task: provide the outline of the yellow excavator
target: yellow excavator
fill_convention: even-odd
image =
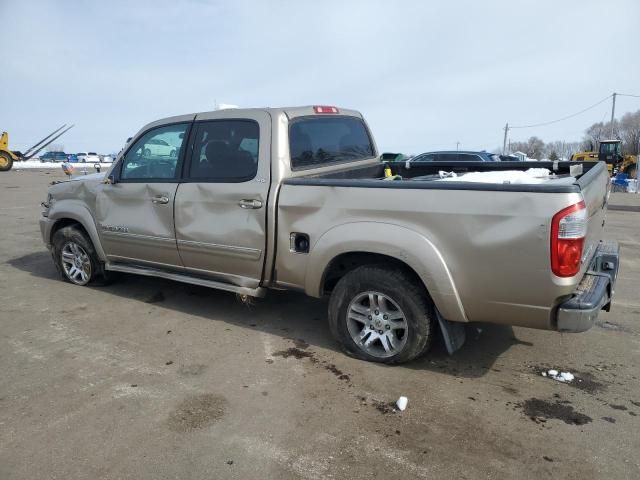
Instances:
[[[622,150],[622,144],[621,140],[616,139],[614,140],[604,140],[599,142],[598,151],[587,151],[574,153],[569,160],[574,161],[603,161],[607,163],[608,169],[610,174],[615,173],[626,173],[629,178],[637,178],[637,155],[623,155]]]
[[[73,127],[74,125],[68,126],[65,124],[57,129],[53,132],[31,147],[24,152],[10,150],[9,145],[9,135],[5,130],[0,137],[0,172],[12,170],[13,162],[29,160],[39,153],[39,152]]]

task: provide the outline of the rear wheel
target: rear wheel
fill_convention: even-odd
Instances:
[[[53,237],[52,242],[53,246],[52,251],[54,262],[58,271],[64,280],[77,285],[84,286],[90,283],[103,284],[109,280],[106,275],[103,264],[99,260],[92,243],[88,237],[80,228],[73,226],[68,226],[56,231]]]
[[[13,160],[11,156],[7,153],[5,152],[0,152],[0,171],[10,171],[13,165]]]
[[[344,276],[337,284],[331,296],[329,307],[329,320],[331,331],[346,353],[354,357],[370,361],[392,364],[407,362],[425,353],[429,348],[433,332],[434,313],[433,306],[424,289],[408,274],[389,267],[381,266],[364,266],[355,269]]]
[[[627,172],[628,177],[633,179],[637,179],[637,170],[636,165],[630,165],[625,171],[626,174]]]

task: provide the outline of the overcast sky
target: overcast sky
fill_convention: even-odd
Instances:
[[[640,94],[640,0],[492,1],[225,1],[96,1],[92,2],[0,0],[0,66],[0,130],[8,130],[13,149],[24,149],[64,122],[77,125],[60,140],[67,152],[93,150],[103,153],[117,152],[125,140],[147,122],[176,114],[212,110],[215,101],[244,107],[323,104],[357,108],[367,117],[380,150],[414,153],[438,149],[455,149],[458,140],[462,149],[493,149],[501,144],[505,121],[515,125],[542,122],[574,113],[615,92]],[[541,128],[511,131],[512,141],[536,135],[546,140],[579,140],[585,127],[609,117],[611,104],[607,102],[571,120]],[[640,109],[640,98],[618,98],[617,113]]]

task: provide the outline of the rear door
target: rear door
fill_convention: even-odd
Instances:
[[[183,181],[178,188],[175,204],[175,229],[179,253],[187,271],[236,285],[254,288],[260,284],[263,270],[266,240],[266,206],[270,183],[270,147],[271,129],[270,116],[265,112],[256,112],[241,118],[234,118],[231,110],[200,115],[196,119],[189,149],[189,156],[184,169]]]
[[[173,212],[175,195],[178,185],[181,162],[184,154],[190,122],[182,122],[153,128],[140,136],[128,150],[113,172],[115,183],[101,185],[96,198],[96,217],[102,244],[109,261],[135,264],[148,264],[161,268],[182,269],[182,263],[178,254],[174,228]],[[172,156],[153,153],[151,146],[160,139],[172,145],[179,154]]]

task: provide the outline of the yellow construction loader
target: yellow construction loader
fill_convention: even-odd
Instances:
[[[31,147],[24,152],[10,150],[9,145],[9,135],[5,130],[0,137],[0,171],[10,171],[14,162],[28,160],[38,154],[43,149],[69,130],[75,125],[68,126],[65,124]]]
[[[598,151],[590,151],[578,152],[572,155],[570,161],[603,161],[607,163],[608,168],[610,175],[614,172],[619,173],[626,173],[631,178],[637,178],[637,155],[622,155],[622,145],[621,140],[604,140],[599,142]]]

